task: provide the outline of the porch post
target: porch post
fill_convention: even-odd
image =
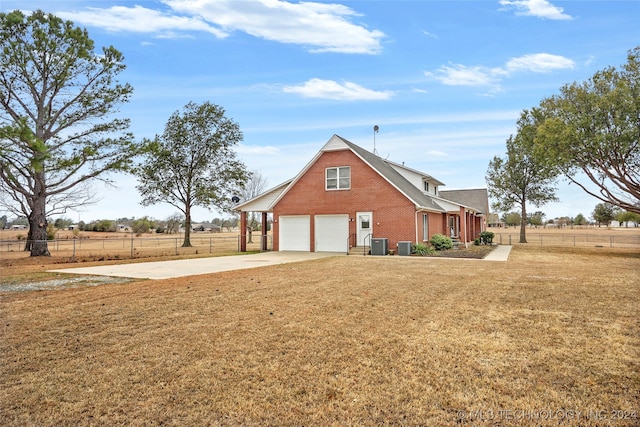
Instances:
[[[245,211],[241,211],[240,216],[240,252],[246,252],[247,248],[247,212]]]
[[[267,242],[267,229],[268,225],[267,218],[267,212],[262,212],[262,224],[261,228],[262,232],[261,242],[261,249],[262,251],[266,251],[268,247]]]
[[[460,232],[461,241],[466,245],[467,239],[467,216],[466,211],[464,207],[460,207],[460,218],[463,222],[462,226],[462,230]]]

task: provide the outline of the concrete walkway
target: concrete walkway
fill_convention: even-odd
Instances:
[[[86,275],[95,275],[147,279],[163,279],[213,273],[304,261],[341,255],[345,253],[279,252],[265,252],[257,254],[187,259],[181,260],[147,262],[63,269],[50,271]]]
[[[498,245],[493,251],[486,256],[483,260],[490,261],[507,261],[511,251],[512,246],[508,245]]]
[[[316,259],[335,256],[345,256],[345,253],[305,252],[265,252],[257,254],[177,260],[108,265],[102,266],[73,268],[50,270],[56,272],[84,275],[92,275],[147,279],[164,279],[244,269],[311,260]],[[507,261],[511,250],[511,246],[499,245],[481,261]]]

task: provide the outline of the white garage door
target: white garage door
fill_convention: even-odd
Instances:
[[[318,215],[314,217],[315,227],[315,248],[316,252],[348,252],[349,220],[348,215]]]
[[[306,215],[301,215],[297,216],[279,216],[279,251],[310,251],[310,216]]]

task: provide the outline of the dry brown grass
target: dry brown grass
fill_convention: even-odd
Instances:
[[[640,425],[640,255],[637,250],[600,248],[546,248],[517,246],[508,262],[404,257],[337,257],[302,263],[185,278],[73,289],[0,295],[1,338],[0,343],[0,425],[456,425]],[[610,419],[617,414],[629,418],[621,421]]]

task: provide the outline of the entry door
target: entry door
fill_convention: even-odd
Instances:
[[[357,222],[357,246],[361,246],[365,245],[365,237],[366,239],[366,244],[371,244],[371,237],[367,238],[367,236],[373,233],[373,225],[372,212],[356,212]]]

